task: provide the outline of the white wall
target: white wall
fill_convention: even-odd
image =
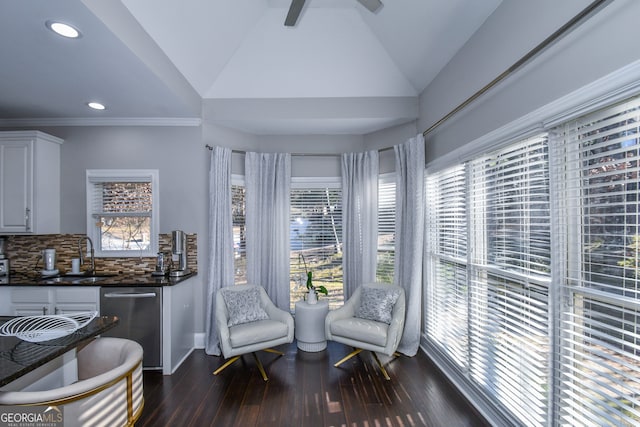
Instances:
[[[206,222],[208,205],[207,191],[208,153],[202,142],[200,127],[74,127],[41,128],[40,130],[64,139],[61,151],[61,233],[86,233],[85,169],[158,169],[160,185],[160,232],[165,233],[178,229],[198,235],[198,275],[193,280],[196,332],[204,329],[204,285],[206,276],[207,232]]]
[[[340,157],[330,154],[353,151],[363,151],[365,139],[361,136],[256,136],[206,124],[201,127],[155,127],[151,126],[129,127],[122,126],[108,127],[89,126],[79,127],[44,127],[39,130],[64,139],[61,151],[61,233],[86,233],[86,214],[85,169],[158,169],[160,178],[160,233],[167,233],[177,228],[198,235],[198,276],[193,279],[195,328],[197,332],[204,332],[206,267],[208,255],[207,246],[208,185],[209,153],[204,144],[227,146],[237,150],[275,151],[301,153],[329,153],[327,156],[293,156],[292,161],[292,175],[297,176],[340,176]],[[233,154],[233,172],[244,174],[244,155]]]
[[[364,137],[360,135],[252,135],[207,123],[206,118],[203,128],[203,138],[206,144],[229,147],[235,150],[242,151],[271,152],[288,152],[298,154],[292,156],[292,176],[296,177],[323,176],[335,177],[340,175],[340,153],[362,151],[364,150]],[[244,155],[235,152],[232,158],[232,173],[244,175]],[[313,155],[304,156],[305,153]]]
[[[640,25],[636,24],[640,12],[640,2],[632,0],[616,0],[583,25],[538,57],[533,62],[486,94],[481,99],[427,136],[426,154],[428,162],[563,96],[640,58],[640,51],[637,42],[640,37]],[[568,1],[542,0],[534,2],[505,0],[502,4],[421,95],[418,130],[424,130],[510,66],[589,4],[592,0],[574,0]]]
[[[409,139],[416,136],[418,134],[416,120],[405,124],[395,126],[365,135],[365,150],[381,150],[379,156],[380,160],[379,173],[386,173],[395,171],[395,157],[393,149],[385,149],[405,142]]]

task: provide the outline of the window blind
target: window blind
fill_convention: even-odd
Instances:
[[[246,271],[246,194],[244,184],[232,184],[231,188],[232,194],[232,221],[233,231],[234,253],[234,284],[247,284]]]
[[[96,246],[96,252],[100,255],[124,256],[133,251],[138,255],[145,253],[153,256],[157,250],[158,228],[157,171],[153,170],[146,171],[140,170],[87,170],[87,231]]]
[[[303,297],[306,292],[305,262],[307,269],[313,272],[314,285],[324,285],[329,291],[329,303],[334,307],[343,302],[342,277],[342,192],[338,186],[328,186],[325,182],[324,187],[316,184],[312,186],[304,183],[297,184],[293,181],[290,196],[290,250],[291,292],[292,310],[296,301]]]
[[[153,195],[151,182],[95,182],[93,185],[93,213],[94,217],[107,216],[111,217],[120,216],[144,216],[151,217],[153,204],[152,205]]]
[[[567,213],[579,212],[579,220],[569,222],[567,229],[568,252],[578,254],[569,260],[562,288],[560,350],[557,357],[559,390],[555,402],[558,408],[555,421],[559,425],[640,425],[640,262],[638,194],[640,131],[640,98],[628,102],[607,108],[572,122],[558,129],[558,143],[563,144],[564,168],[557,171],[566,181]]]
[[[427,309],[425,319],[427,337],[454,365],[469,384],[486,396],[513,419],[524,425],[544,425],[549,418],[550,374],[550,326],[549,315],[550,257],[551,246],[548,147],[547,135],[521,140],[469,162],[427,175],[427,258],[428,290],[426,294]]]
[[[378,233],[377,258],[376,279],[380,282],[389,283],[393,283],[394,274],[395,244],[395,193],[396,189],[395,174],[387,174],[379,176],[378,185]]]
[[[467,202],[466,169],[464,164],[426,176],[426,192],[428,203],[427,242],[429,265],[428,271],[430,287],[426,300],[425,321],[427,335],[462,369],[468,369],[468,304],[469,292],[467,272]]]
[[[469,179],[470,205],[474,213],[470,216],[471,244],[469,327],[469,373],[474,382],[525,425],[544,425],[548,418],[550,381],[549,358],[550,341],[549,300],[551,236],[550,224],[548,143],[546,134],[515,143],[471,162]]]

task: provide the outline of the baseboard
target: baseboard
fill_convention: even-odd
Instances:
[[[195,349],[196,348],[191,348],[180,360],[180,361],[176,363],[170,373],[167,373],[169,374],[163,372],[163,375],[173,375],[176,371],[181,365],[189,356]]]

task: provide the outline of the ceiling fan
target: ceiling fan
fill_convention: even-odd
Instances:
[[[292,0],[284,25],[287,26],[295,26],[306,0]],[[379,0],[358,0],[359,4],[360,3],[370,11],[374,13],[384,4]]]

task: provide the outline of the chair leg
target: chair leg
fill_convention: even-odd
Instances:
[[[355,350],[336,363],[335,362],[334,367],[337,367],[346,361],[355,356],[363,351],[362,349],[355,349]]]
[[[268,381],[268,378],[263,366],[260,360],[255,352],[252,353],[252,354],[256,362],[258,368],[265,382]]]
[[[238,355],[231,358],[227,361],[220,367],[213,372],[214,375],[217,375],[241,357],[243,355]],[[251,352],[256,362],[258,368],[264,380],[264,381],[268,381],[268,377],[264,368],[261,362],[257,356],[256,352]],[[286,353],[270,348],[260,350],[263,351],[275,354],[282,356]]]
[[[379,359],[375,351],[371,351],[372,354],[379,368],[383,375],[386,380],[390,380],[391,379],[386,370],[384,366]],[[334,364],[334,367],[337,367],[346,361],[355,356],[363,351],[363,349],[354,349],[354,351],[350,353],[338,362]],[[400,354],[396,352],[393,356],[395,358],[399,356]]]
[[[390,378],[386,370],[383,365],[380,361],[376,353],[372,351],[373,356],[379,367],[383,375],[386,380],[390,380]]]
[[[285,354],[285,353],[271,348],[267,348],[267,349],[260,350],[263,351],[280,355],[280,356],[284,356]]]
[[[227,361],[220,367],[213,372],[213,375],[216,375],[223,371],[223,370],[229,366],[241,357],[242,356],[238,355],[231,358]]]
[[[253,356],[256,361],[258,368],[261,373],[264,380],[264,381],[268,381],[268,378],[265,371],[263,366],[256,353],[254,351]],[[275,354],[279,356],[283,356],[286,354],[285,353],[271,348],[267,348],[267,349],[260,350],[262,351]]]

